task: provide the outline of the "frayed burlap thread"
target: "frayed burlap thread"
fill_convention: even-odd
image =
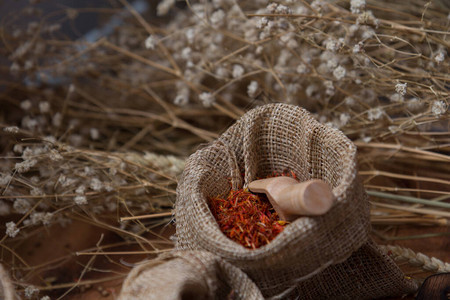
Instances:
[[[257,287],[248,277],[244,272],[209,252],[199,251],[186,251],[176,252],[176,251],[167,255],[163,255],[156,259],[140,265],[136,267],[132,270],[123,284],[121,294],[119,300],[150,300],[155,299],[177,300],[194,299],[198,300],[217,299],[228,299],[256,300],[260,300],[264,299],[261,293]],[[245,298],[240,296],[245,294]]]
[[[320,299],[339,298],[372,299],[377,297],[398,295],[414,291],[416,287],[412,281],[406,279],[396,265],[379,251],[369,238],[370,227],[368,198],[357,176],[355,145],[340,131],[318,123],[306,110],[296,106],[284,104],[269,104],[249,111],[214,142],[193,154],[187,161],[184,172],[178,186],[175,210],[178,250],[199,250],[211,252],[245,272],[259,288],[265,297],[280,298]],[[337,202],[327,214],[316,217],[301,217],[287,226],[271,243],[255,250],[248,249],[227,238],[221,231],[208,206],[208,198],[227,195],[231,188],[244,187],[253,180],[292,170],[301,182],[317,177],[329,183]],[[358,279],[353,284],[349,274]]]

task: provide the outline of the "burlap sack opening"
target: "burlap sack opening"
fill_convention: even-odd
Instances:
[[[264,296],[297,297],[300,290],[317,290],[308,287],[311,278],[329,267],[343,262],[368,242],[370,229],[368,200],[362,185],[357,179],[356,158],[356,147],[343,133],[315,121],[306,110],[292,105],[280,104],[270,104],[251,110],[226,131],[218,140],[193,154],[187,161],[185,170],[177,188],[177,199],[175,211],[178,242],[176,248],[180,250],[204,250],[215,254],[246,272],[260,289]],[[231,179],[233,188],[248,184],[252,180],[269,176],[274,172],[282,172],[287,170],[293,171],[301,181],[313,178],[323,179],[331,185],[337,201],[329,213],[319,217],[301,217],[291,224],[269,244],[255,250],[249,250],[227,238],[220,230],[208,207],[208,197],[229,194]],[[359,293],[347,294],[348,297],[359,295],[363,298],[370,298],[409,292],[416,287],[412,283],[405,281],[402,274],[390,259],[382,259],[381,263],[392,273],[379,272],[382,278],[372,278],[370,287],[377,290],[366,292],[363,296]],[[349,269],[355,276],[363,278],[374,277],[370,264],[365,264],[365,270],[359,270],[348,264],[343,269]],[[338,284],[344,277],[336,269],[333,273]],[[386,291],[383,285],[397,287]],[[365,288],[355,284],[351,289]],[[376,260],[381,259],[375,255]]]

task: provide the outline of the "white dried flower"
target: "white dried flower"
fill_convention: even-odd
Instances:
[[[22,101],[20,105],[20,107],[24,110],[29,110],[32,106],[32,104],[30,100],[29,99],[25,99],[27,100]]]
[[[6,186],[10,181],[12,177],[10,174],[4,173],[0,173],[0,186]]]
[[[434,58],[435,61],[439,64],[444,61],[445,57],[445,54],[443,50],[442,50],[438,52]]]
[[[433,114],[433,115],[438,116],[443,115],[446,111],[447,110],[446,103],[442,100],[434,100],[432,104],[431,110]]]
[[[244,68],[240,65],[239,64],[235,64],[234,66],[233,64],[232,76],[233,78],[237,78],[242,76],[244,72]]]
[[[15,170],[20,173],[24,173],[28,171],[35,165],[36,165],[37,161],[38,160],[32,159],[28,159],[30,160],[24,160],[23,162],[17,163],[15,165]]]
[[[17,227],[15,223],[11,221],[6,223],[6,235],[13,238],[19,233],[20,229],[18,228]]]
[[[30,285],[25,288],[25,297],[30,299],[31,297],[32,299],[33,295],[39,293],[39,289],[38,289],[35,287]]]
[[[53,126],[58,127],[60,127],[62,123],[62,114],[59,112],[58,112],[53,116],[52,121]]]
[[[33,212],[30,216],[30,220],[29,220],[32,225],[36,225],[41,222],[44,226],[50,225],[53,217],[53,213],[45,212],[47,213],[41,212]]]
[[[189,47],[184,47],[186,48],[182,49],[181,53],[181,57],[185,60],[190,60],[192,55],[192,49]]]
[[[185,94],[181,93],[177,95],[176,96],[174,100],[173,99],[174,104],[180,106],[184,106],[188,104],[189,100],[189,94]]]
[[[16,126],[8,126],[10,127],[5,127],[4,126],[3,131],[10,133],[15,134],[19,132],[19,128]]]
[[[376,120],[380,118],[384,112],[384,110],[382,108],[378,107],[376,108],[371,109],[367,112],[368,116],[368,119],[371,121]]]
[[[408,83],[397,83],[395,86],[395,91],[399,94],[403,96],[406,94],[407,84]]]
[[[0,216],[7,216],[11,213],[11,209],[9,205],[3,201],[1,199],[0,201]]]
[[[325,94],[328,96],[333,96],[335,93],[335,88],[332,81],[327,80],[323,82],[324,86],[326,87]]]
[[[313,84],[312,84],[308,86],[305,91],[306,95],[309,97],[313,96],[313,94],[315,94],[318,90],[318,89],[317,85]]]
[[[365,0],[351,0],[350,3],[350,8],[352,13],[357,14],[361,13],[365,6],[366,5]]]
[[[21,69],[20,65],[16,62],[13,62],[10,67],[10,71],[12,75],[18,75]]]
[[[153,35],[150,35],[146,38],[145,43],[145,48],[148,49],[153,49],[151,50],[155,49],[156,41],[156,40]]]
[[[16,212],[21,214],[25,214],[30,210],[31,206],[30,202],[26,199],[18,198],[14,201],[13,207]]]
[[[44,193],[42,189],[37,187],[33,187],[30,191],[30,195],[36,196],[40,196],[45,194]]]
[[[340,114],[340,119],[339,117],[340,125],[341,126],[345,126],[351,118],[351,116],[347,113],[344,113]]]
[[[332,51],[330,52],[335,52],[339,49],[339,45],[336,40],[330,39],[326,41],[325,45],[327,50]]]
[[[217,27],[221,25],[225,17],[225,14],[223,10],[220,9],[214,12],[213,12],[210,18],[211,24],[215,27]]]
[[[404,101],[404,97],[401,95],[397,93],[395,93],[390,96],[390,100],[393,102],[402,102]]]
[[[363,136],[362,139],[364,143],[369,143],[372,139],[372,137],[368,136]]]
[[[93,177],[90,183],[90,188],[95,191],[99,191],[102,190],[103,186],[103,184],[98,178],[94,177],[94,179]]]
[[[297,73],[301,74],[305,74],[308,70],[308,69],[306,65],[302,63],[301,63],[297,66],[296,71]]]
[[[340,66],[338,66],[333,72],[333,76],[338,80],[340,80],[345,77],[346,73],[346,69],[344,67]]]
[[[288,7],[284,5],[280,4],[276,7],[276,8],[275,12],[279,14],[291,14],[292,12],[292,10]]]
[[[203,105],[203,106],[207,107],[211,107],[212,105],[215,101],[215,96],[212,94],[208,92],[204,92],[199,95],[200,102],[201,101]]]
[[[247,89],[247,93],[249,96],[250,97],[255,97],[256,93],[258,90],[258,82],[256,81],[250,81],[252,82],[248,85]]]
[[[395,134],[399,132],[400,128],[398,126],[392,125],[390,126],[388,126],[389,131],[393,134]]]
[[[80,185],[75,191],[75,193],[80,194],[84,194],[86,187],[84,185]]]
[[[362,51],[364,44],[361,40],[359,43],[358,41],[358,43],[354,45],[353,50],[352,52],[356,54],[356,53],[360,53]]]
[[[74,198],[74,202],[78,205],[82,205],[87,204],[87,201],[86,196],[82,195],[78,195]]]
[[[158,16],[162,16],[166,15],[169,11],[174,5],[175,4],[175,0],[164,0],[160,2],[159,3],[157,7],[157,14]]]
[[[355,99],[351,97],[346,97],[344,100],[345,104],[349,106],[354,106],[356,103]]]
[[[260,18],[256,23],[256,27],[259,29],[261,29],[268,25],[269,19],[266,17],[262,17],[264,18]]]
[[[63,156],[55,149],[51,149],[49,152],[49,158],[53,161],[59,161],[63,160]]]
[[[409,110],[415,111],[419,110],[423,105],[423,102],[418,99],[419,98],[413,97],[415,98],[411,98],[407,103],[407,106]]]
[[[98,140],[100,136],[99,130],[96,128],[90,128],[89,132],[90,134],[91,139],[94,140]]]
[[[50,104],[46,101],[44,101],[39,103],[39,109],[41,113],[48,113],[50,110]]]
[[[47,296],[43,296],[40,300],[51,300],[51,298],[50,297],[46,295]]]
[[[186,38],[189,44],[192,44],[194,42],[196,34],[196,29],[194,28],[188,28],[185,33]]]

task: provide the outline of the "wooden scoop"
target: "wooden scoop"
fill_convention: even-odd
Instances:
[[[272,205],[279,215],[282,220],[292,220],[301,215],[313,216],[325,214],[330,209],[333,204],[334,200],[330,186],[322,180],[316,179],[310,180],[303,182],[299,182],[292,177],[281,176],[259,180],[251,182],[248,187],[250,191],[258,193],[265,193]]]

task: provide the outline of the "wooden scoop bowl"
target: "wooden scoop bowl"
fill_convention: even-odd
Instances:
[[[325,214],[332,206],[334,202],[334,198],[330,187],[325,181],[317,179],[310,180],[303,182],[299,182],[292,177],[281,176],[259,180],[251,182],[248,187],[251,192],[261,193],[265,193],[274,208],[282,220],[286,220],[291,221],[300,215],[315,216]]]

